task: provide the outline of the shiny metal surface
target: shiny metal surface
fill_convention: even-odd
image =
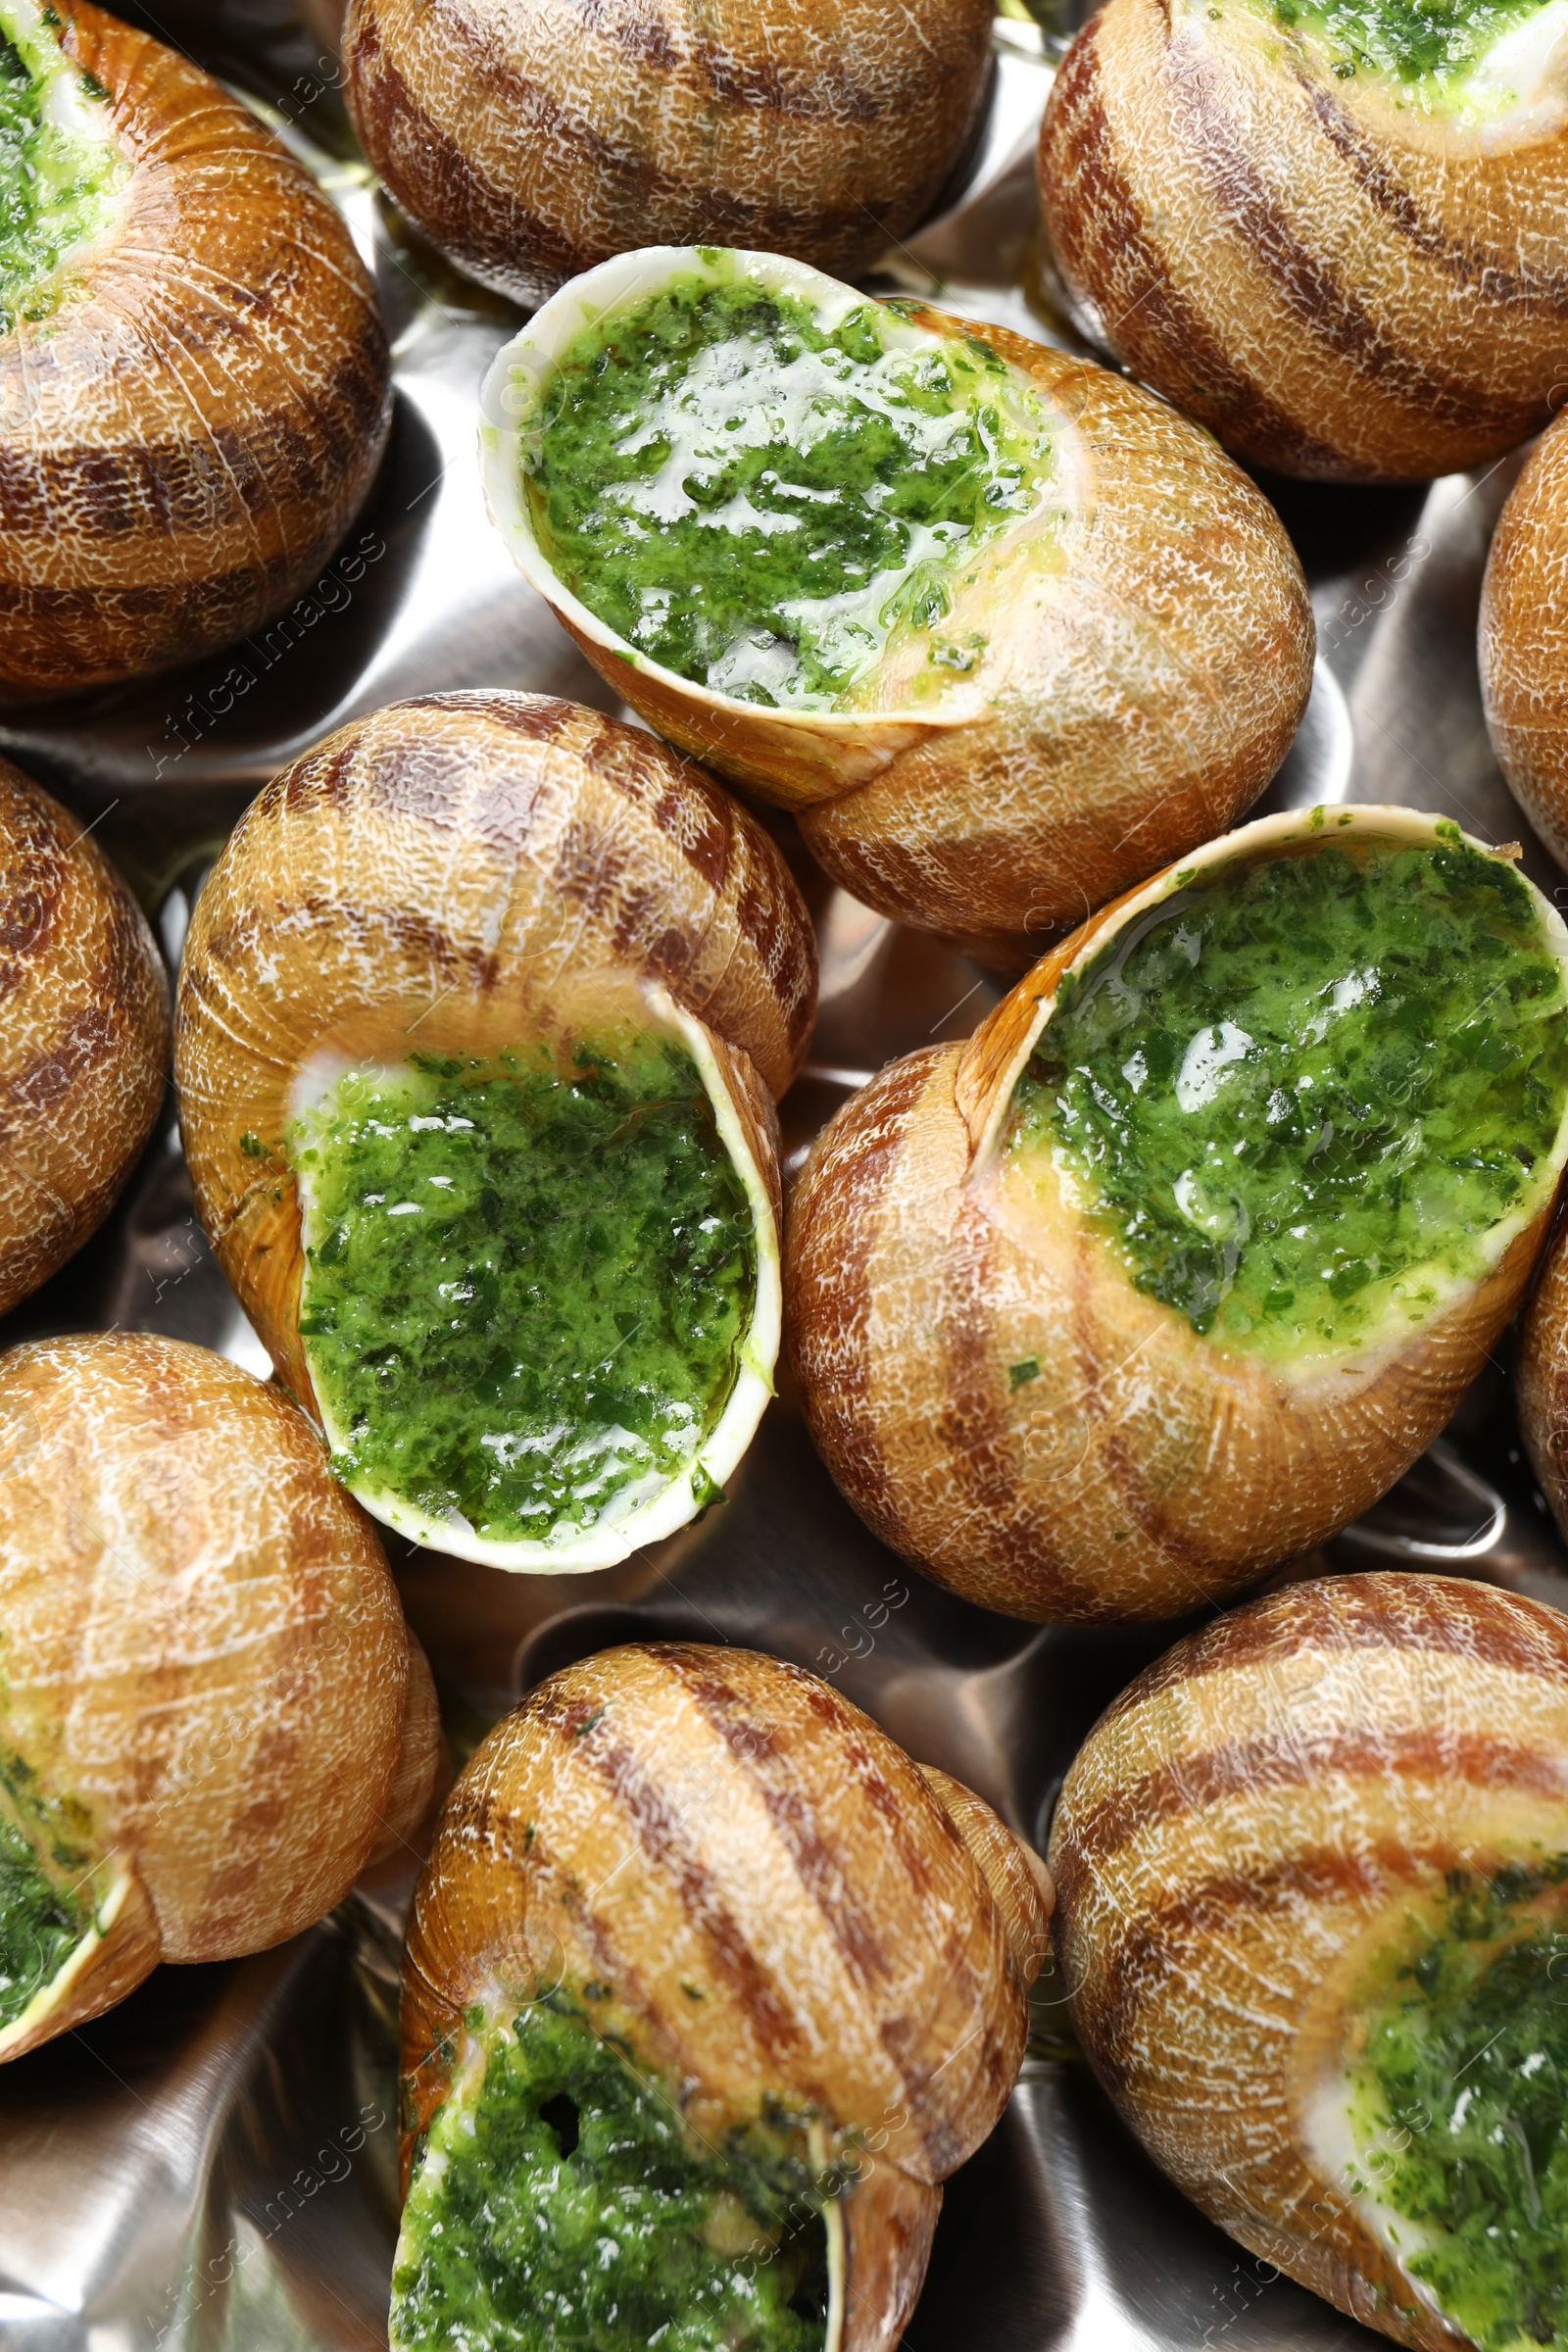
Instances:
[[[393,2048],[399,1886],[383,1884],[291,1945],[226,1969],[168,1969],[96,2025],[0,2072],[0,2345],[7,2352],[342,2352],[382,2344],[396,2211]],[[241,0],[230,10],[169,6],[146,22],[262,97],[343,202],[377,271],[396,339],[399,418],[373,502],[316,590],[270,631],[185,673],[11,719],[0,743],[93,822],[158,912],[172,961],[200,873],[240,806],[278,763],[339,720],[410,691],[501,682],[605,703],[606,691],[514,571],[484,520],[473,455],[474,388],[515,316],[421,253],[356,164],[338,98],[328,7]],[[1069,1757],[1102,1704],[1181,1628],[1096,1633],[1030,1627],[966,1607],[880,1547],[835,1494],[786,1393],[771,1409],[722,1509],[621,1569],[566,1580],[518,1578],[413,1551],[397,1561],[407,1605],[434,1662],[460,1748],[539,1675],[609,1642],[661,1632],[765,1646],[828,1676],[919,1757],[957,1774],[1038,1839]],[[952,2186],[909,2352],[1323,2352],[1378,2342],[1235,2247],[1195,2214],[1127,2137],[1066,2041],[1060,1984],[1044,1985],[1035,2049],[1002,2129]],[[1321,646],[1315,692],[1299,737],[1263,806],[1377,798],[1441,808],[1491,839],[1520,838],[1534,878],[1568,896],[1500,782],[1482,726],[1472,640],[1485,546],[1515,461],[1483,477],[1386,494],[1269,482],[1313,584]],[[1487,1578],[1568,1607],[1568,1560],[1518,1451],[1503,1362],[1476,1385],[1447,1435],[1387,1500],[1303,1570],[1398,1564]],[[893,927],[817,882],[823,995],[811,1064],[783,1108],[792,1163],[844,1097],[892,1054],[967,1031],[996,999],[995,983],[942,946]],[[198,1340],[261,1371],[267,1366],[197,1228],[171,1116],[103,1234],[0,1330],[0,1342],[82,1326],[130,1326]],[[1031,142],[1050,69],[1031,27],[1002,25],[993,113],[959,201],[885,264],[882,281],[934,290],[953,308],[1062,341],[1017,291],[1033,227]]]

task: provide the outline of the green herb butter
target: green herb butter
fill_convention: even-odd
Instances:
[[[101,236],[113,221],[116,199],[129,178],[129,162],[118,144],[104,96],[65,59],[48,13],[11,0],[0,6],[0,332],[21,318],[39,319],[55,308],[63,289],[58,273],[73,252]]]
[[[802,2135],[758,2126],[706,2146],[686,2129],[669,2086],[636,2073],[622,2052],[567,2008],[536,2002],[503,2025],[469,2021],[479,2039],[417,2153],[395,2262],[391,2338],[405,2352],[567,2352],[567,2347],[622,2352],[821,2352],[828,2292],[821,2208],[831,2189],[789,2143]]]
[[[1382,2204],[1409,2274],[1429,2289],[1446,2315],[1485,2352],[1539,2352],[1539,2347],[1568,2347],[1568,1906],[1552,1896],[1568,1883],[1567,1852],[1533,1868],[1509,1867],[1488,1884],[1454,1873],[1435,1930],[1397,1971],[1371,2017],[1364,2049],[1352,2068],[1350,2112],[1358,2157],[1350,2186]]]
[[[342,1448],[336,1467],[348,1485],[392,1495],[439,1520],[457,1511],[488,1541],[559,1539],[648,1497],[693,1462],[732,1391],[757,1294],[757,1241],[748,1194],[726,1152],[695,1062],[672,1043],[622,1039],[579,1048],[564,1065],[544,1054],[484,1064],[418,1056],[397,1072],[349,1071],[288,1140],[304,1195],[307,1266],[299,1321],[313,1381]]]
[[[30,1768],[15,1751],[0,1745],[0,2031],[11,2026],[57,1974],[90,1928],[93,1914],[92,1863],[74,1808],[45,1798]]]
[[[563,357],[543,416],[524,439],[525,486],[539,543],[569,591],[640,654],[695,682],[750,702],[820,710],[854,701],[891,642],[919,638],[929,692],[979,665],[986,638],[954,611],[982,547],[1038,508],[1051,458],[1045,412],[1023,381],[982,343],[924,336],[883,306],[859,301],[833,324],[791,295],[693,275],[582,332]]]
[[[1538,58],[1534,44],[1513,38],[1550,4],[1550,0],[1273,0],[1273,14],[1281,25],[1314,34],[1328,50],[1335,74],[1347,80],[1361,73],[1384,76],[1396,86],[1401,98],[1431,111],[1503,112],[1531,97],[1547,62],[1544,50]]]
[[[1015,1093],[1008,1150],[1026,1163],[1046,1153],[1123,1256],[1135,1285],[1231,1345],[1320,1351],[1356,1348],[1386,1319],[1424,1321],[1449,1282],[1479,1274],[1487,1232],[1541,1201],[1568,1094],[1568,1034],[1562,979],[1527,886],[1509,866],[1454,840],[1425,847],[1346,841],[1199,878],[1129,926],[1063,988]]]

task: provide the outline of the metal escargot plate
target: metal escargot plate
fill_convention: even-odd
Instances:
[[[281,1949],[228,1967],[164,1969],[119,2010],[0,2072],[0,2346],[9,2352],[341,2352],[383,2345],[396,2207],[394,2050],[400,1886],[383,1885]],[[343,204],[377,273],[395,344],[398,397],[393,446],[372,500],[316,587],[270,629],[186,672],[26,714],[0,730],[2,747],[90,821],[155,911],[172,960],[195,885],[235,814],[269,774],[335,723],[409,693],[487,683],[549,691],[605,707],[609,694],[516,573],[483,514],[474,452],[476,385],[517,315],[442,269],[388,209],[352,152],[325,6],[285,0],[159,0],[163,10],[122,9],[262,101]],[[961,1604],[876,1544],[834,1491],[786,1394],[771,1408],[721,1510],[619,1569],[566,1580],[515,1577],[414,1551],[396,1559],[406,1603],[440,1677],[460,1744],[546,1672],[615,1640],[665,1633],[765,1647],[829,1677],[922,1760],[950,1769],[1041,1843],[1059,1778],[1101,1706],[1183,1627],[1090,1633],[1026,1626]],[[1132,2143],[1070,2045],[1060,1984],[1044,1984],[1023,2078],[999,2131],[951,2186],[909,2352],[1322,2352],[1378,2342],[1204,2224]],[[1359,799],[1435,808],[1493,840],[1522,840],[1527,871],[1563,902],[1568,883],[1532,837],[1489,755],[1474,664],[1474,623],[1487,540],[1517,461],[1485,474],[1386,493],[1269,482],[1313,583],[1321,657],[1304,726],[1263,808]],[[1490,1366],[1439,1446],[1316,1566],[1407,1566],[1486,1578],[1568,1607],[1568,1560],[1518,1453],[1505,1368]],[[0,1330],[0,1343],[93,1325],[189,1338],[269,1368],[200,1236],[170,1114],[106,1229]],[[792,1160],[844,1097],[893,1054],[969,1030],[997,996],[978,968],[822,886],[816,895],[823,982],[812,1062],[783,1107]],[[886,265],[880,279],[1055,341],[1016,290],[1033,231],[1032,141],[1050,73],[1032,27],[1000,22],[992,116],[956,201]]]

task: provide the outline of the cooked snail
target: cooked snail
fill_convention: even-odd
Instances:
[[[1059,1896],[1055,1938],[1083,2046],[1127,2121],[1185,2192],[1246,2246],[1396,2341],[1432,2352],[1510,2352],[1568,2343],[1568,1620],[1546,1606],[1450,1578],[1379,1574],[1301,1585],[1223,1618],[1151,1667],[1103,1716],[1068,1772],[1050,1844]]]
[[[919,2293],[945,2179],[985,2139],[1004,2106],[1025,2048],[1028,1987],[1043,1959],[1052,1894],[1043,1867],[977,1797],[912,1762],[867,1718],[808,1673],[744,1650],[658,1644],[611,1650],[551,1678],[489,1734],[449,1797],[411,1915],[402,2006],[407,2197],[394,2276],[391,2340],[396,2352],[466,2344],[471,2352],[544,2352],[591,2341],[601,2352],[744,2343],[762,2352],[892,2352]]]
[[[1491,547],[1483,587],[1479,638],[1480,670],[1487,724],[1495,756],[1528,818],[1560,864],[1568,861],[1568,570],[1563,560],[1568,533],[1568,418],[1560,418],[1535,450],[1503,507]]]
[[[1016,962],[1111,895],[1237,819],[1285,755],[1309,692],[1314,631],[1301,569],[1272,509],[1209,439],[1143,391],[1088,362],[912,304],[881,305],[803,266],[760,254],[662,248],[604,265],[558,295],[498,356],[485,385],[482,454],[490,509],[516,562],[615,691],[680,748],[796,813],[811,854],[862,903]]]
[[[538,304],[572,275],[627,249],[659,241],[761,244],[848,273],[864,268],[931,210],[975,127],[989,83],[991,0],[923,0],[917,16],[894,0],[668,0],[655,15],[627,0],[565,10],[547,0],[351,0],[344,35],[346,93],[364,147],[400,205],[438,247],[483,283],[527,305]]]
[[[163,965],[148,925],[129,890],[97,846],[60,805],[4,760],[0,760],[0,1315],[7,1312],[68,1259],[101,1222],[147,1139],[164,1095],[169,1057],[169,999]]]
[[[371,288],[343,220],[275,137],[210,76],[146,34],[79,0],[3,0],[0,27],[0,693],[66,693],[193,658],[271,620],[324,564],[369,487],[390,427],[387,350]]]
[[[1424,479],[1496,457],[1544,425],[1564,372],[1568,258],[1560,227],[1568,201],[1568,42],[1556,0],[1110,0],[1081,31],[1052,90],[1038,161],[1046,235],[1058,280],[1091,338],[1248,458],[1293,475],[1353,481]]]
[[[792,1350],[814,1439],[843,1492],[881,1538],[985,1606],[1042,1619],[1160,1618],[1237,1590],[1266,1566],[1309,1551],[1383,1494],[1441,1429],[1515,1307],[1545,1231],[1568,1144],[1568,930],[1508,858],[1411,809],[1365,808],[1274,815],[1214,843],[1096,916],[1017,986],[966,1044],[928,1049],[892,1065],[845,1106],[821,1137],[793,1200],[787,1277]]]
[[[443,1550],[509,1569],[603,1567],[680,1525],[718,1494],[768,1400],[781,1322],[774,1102],[804,1058],[814,1007],[814,948],[804,903],[771,841],[705,778],[642,731],[546,697],[486,691],[402,703],[341,730],[275,779],[243,816],[196,905],[178,989],[175,1062],[181,1119],[200,1213],[222,1265],[289,1388],[328,1434],[338,1473],[377,1517]]]
[[[440,1759],[440,1731],[427,1665],[409,1633],[374,1530],[331,1479],[320,1439],[276,1391],[201,1348],[117,1332],[28,1345],[0,1357],[0,2058],[10,2058],[112,2006],[162,1961],[210,1961],[256,1951],[291,1936],[336,1904],[365,1866],[404,1846],[430,1805]]]

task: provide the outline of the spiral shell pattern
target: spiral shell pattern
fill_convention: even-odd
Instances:
[[[131,173],[120,220],[73,266],[61,307],[41,322],[20,318],[0,339],[0,691],[26,697],[73,691],[184,661],[239,638],[285,608],[328,559],[372,482],[391,425],[387,347],[372,289],[342,218],[278,140],[212,77],[151,37],[80,0],[58,0],[66,56],[104,88]]]
[[[0,1315],[7,1312],[61,1265],[101,1223],[148,1136],[165,1092],[170,1037],[168,987],[158,948],[132,894],[94,842],[59,804],[0,760]]]

